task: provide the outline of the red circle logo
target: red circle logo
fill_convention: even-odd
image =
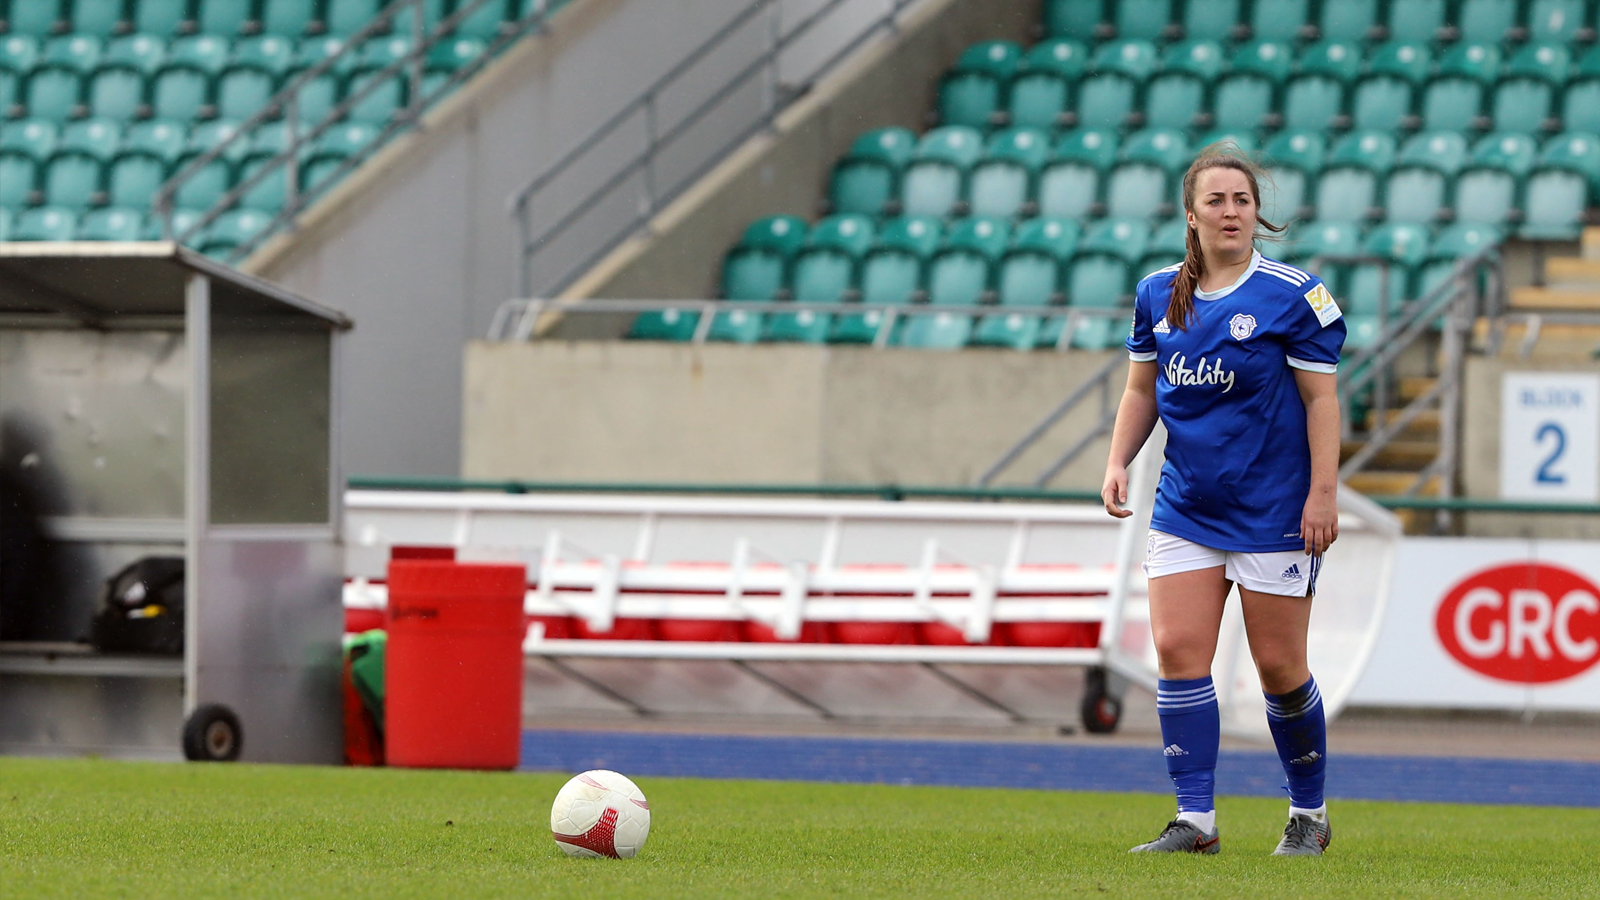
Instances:
[[[1447,593],[1436,611],[1435,624],[1439,640],[1452,657],[1470,669],[1498,680],[1530,684],[1549,683],[1578,676],[1600,661],[1600,590],[1583,576],[1566,568],[1529,561],[1482,570],[1465,578]]]

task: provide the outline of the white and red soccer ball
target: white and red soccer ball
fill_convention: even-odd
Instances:
[[[592,770],[575,776],[557,794],[551,813],[552,836],[560,848],[571,857],[633,858],[644,845],[650,829],[650,812],[648,802],[637,786],[626,777],[608,770]]]

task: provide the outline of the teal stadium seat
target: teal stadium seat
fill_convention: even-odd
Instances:
[[[261,177],[239,198],[239,205],[244,208],[276,213],[288,203],[289,173],[286,165],[271,163],[275,156],[270,152],[250,154],[241,164],[239,170],[239,179],[241,183],[261,173]]]
[[[188,137],[188,129],[179,123],[167,120],[152,119],[133,123],[127,127],[124,138],[124,149],[152,154],[169,164],[177,159],[184,151]]]
[[[213,34],[199,34],[194,36],[179,38],[169,44],[168,63],[190,66],[212,76],[219,75],[232,59],[232,43],[228,38]]]
[[[381,76],[381,70],[375,69],[361,69],[351,76],[347,92],[352,98],[374,81],[379,84],[353,105],[348,114],[350,119],[377,124],[387,124],[406,103],[406,80],[400,73],[386,77]]]
[[[126,17],[124,0],[72,0],[70,18],[72,31],[76,33],[110,37],[132,27],[132,22]]]
[[[1525,134],[1499,134],[1485,137],[1474,146],[1467,164],[1457,176],[1455,188],[1455,218],[1459,223],[1499,226],[1518,212],[1522,182],[1537,160],[1537,148],[1532,136]]]
[[[28,77],[24,91],[24,100],[28,116],[61,122],[74,117],[82,113],[82,80],[80,75],[72,68],[56,65],[44,65],[35,68]]]
[[[1389,42],[1374,48],[1366,66],[1367,73],[1371,75],[1386,75],[1401,78],[1419,88],[1426,83],[1432,71],[1432,53],[1427,44],[1402,42]]]
[[[1230,143],[1239,150],[1247,154],[1256,155],[1260,149],[1260,142],[1254,132],[1223,129],[1214,129],[1203,134],[1191,145],[1199,151],[1216,144],[1223,144]]]
[[[54,121],[42,119],[26,119],[9,122],[0,127],[0,150],[9,150],[23,153],[36,161],[43,161],[56,151],[60,138],[61,127]]]
[[[443,39],[433,47],[427,58],[426,67],[429,74],[452,73],[464,66],[473,62],[487,51],[489,45],[484,39],[472,37],[456,37]]]
[[[262,211],[249,209],[235,209],[221,215],[210,226],[200,248],[202,252],[215,258],[228,258],[238,248],[251,242],[269,227],[273,218],[271,214]]]
[[[1075,219],[1088,217],[1100,201],[1100,183],[1103,174],[1115,160],[1119,144],[1115,131],[1087,129],[1065,134],[1057,144],[1051,161],[1041,173],[1038,188],[1039,213],[1048,217]]]
[[[1130,263],[1120,257],[1086,250],[1076,257],[1067,276],[1066,292],[1069,306],[1087,309],[1115,309],[1124,305],[1125,298],[1131,293],[1132,272]],[[1125,319],[1100,316],[1087,316],[1078,320],[1069,342],[1075,348],[1096,350],[1108,348],[1125,336]],[[1069,320],[1064,318],[1050,319],[1041,330],[1039,341],[1042,346],[1058,345]]]
[[[153,207],[157,191],[168,175],[169,167],[166,158],[137,149],[120,154],[110,164],[107,175],[107,190],[110,204],[115,207],[146,209]]]
[[[1189,229],[1186,217],[1180,215],[1168,219],[1152,230],[1145,249],[1147,255],[1158,253],[1169,256],[1175,255],[1179,257],[1186,255],[1187,249],[1187,237]]]
[[[141,34],[131,34],[114,39],[108,44],[103,63],[120,65],[132,67],[145,76],[154,75],[167,60],[167,43],[162,39],[151,35]]]
[[[10,239],[14,241],[44,241],[61,242],[74,240],[78,216],[71,210],[45,206],[22,210],[17,213]]]
[[[0,35],[0,70],[6,70],[20,75],[29,71],[38,63],[40,51],[40,40],[32,35],[11,33]]]
[[[1191,161],[1192,154],[1182,131],[1150,129],[1131,136],[1123,145],[1119,162],[1108,174],[1105,187],[1105,202],[1108,215],[1121,218],[1148,218],[1165,213],[1176,193],[1174,176]]]
[[[1204,108],[1207,94],[1206,82],[1197,75],[1180,71],[1168,71],[1155,76],[1145,85],[1143,108],[1145,127],[1167,129],[1181,129],[1190,127]]]
[[[1117,219],[1108,218],[1095,221],[1086,229],[1080,244],[1080,253],[1085,253],[1114,256],[1128,263],[1136,261],[1145,254],[1150,236],[1150,226],[1146,221],[1137,219]]]
[[[1048,129],[1056,128],[1072,117],[1070,112],[1071,88],[1087,68],[1088,56],[1083,44],[1067,38],[1055,38],[1037,44],[1028,51],[1008,90],[1009,119],[1012,126]]]
[[[1252,131],[1261,127],[1268,116],[1274,113],[1276,87],[1270,79],[1259,74],[1247,72],[1236,72],[1220,78],[1214,86],[1210,105],[1213,125],[1218,129]]]
[[[0,242],[10,241],[13,228],[14,217],[12,211],[0,206]]]
[[[1138,82],[1129,76],[1114,72],[1102,72],[1087,76],[1078,84],[1074,115],[1071,121],[1078,127],[1115,130],[1123,127],[1137,107]]]
[[[1040,170],[1051,154],[1049,137],[1042,131],[1027,129],[1010,129],[996,133],[990,140],[983,159],[973,167],[969,175],[967,192],[969,211],[973,216],[1009,218],[1022,214],[1034,193],[1035,182]]]
[[[811,230],[805,246],[795,258],[791,273],[792,295],[797,302],[843,303],[855,288],[860,260],[871,247],[875,237],[874,221],[866,215],[837,215],[820,221]],[[796,341],[819,344],[825,340],[832,323],[832,316],[807,310],[794,313],[768,314],[763,339],[771,341]]]
[[[834,212],[880,215],[898,198],[898,181],[902,170],[910,161],[915,151],[916,135],[906,128],[886,128],[866,132],[857,138],[848,154],[835,165],[830,183],[829,198]]]
[[[250,64],[241,64],[230,67],[221,74],[216,83],[216,114],[223,118],[245,120],[261,111],[276,92],[276,79],[272,71]]]
[[[318,122],[327,118],[344,98],[344,78],[333,71],[326,71],[312,77],[304,83],[300,83],[296,95],[296,106],[299,117],[305,121]],[[283,84],[297,83],[304,70],[294,70],[284,79]]]
[[[1581,32],[1590,26],[1585,0],[1532,0],[1527,12],[1527,26],[1530,40],[1534,42],[1550,42],[1567,43],[1579,38]]]
[[[53,34],[59,21],[59,6],[51,0],[25,0],[19,2],[13,1],[9,8],[8,26],[11,33],[43,38]]]
[[[1447,0],[1389,0],[1387,24],[1391,40],[1427,44],[1435,42],[1446,24],[1447,14]]]
[[[1252,35],[1255,39],[1283,42],[1292,42],[1303,36],[1307,25],[1311,23],[1311,0],[1272,0],[1265,2],[1256,1],[1251,4],[1250,26]]]
[[[316,139],[313,154],[324,154],[344,157],[365,151],[378,136],[380,132],[378,128],[369,124],[356,122],[344,122],[329,129]]]
[[[1318,24],[1321,39],[1353,43],[1361,43],[1369,40],[1379,27],[1380,5],[1379,0],[1322,0]]]
[[[1220,44],[1213,40],[1200,39],[1176,42],[1169,45],[1163,50],[1161,67],[1163,71],[1190,73],[1208,84],[1222,74],[1226,66],[1226,57]]]
[[[88,211],[82,216],[77,225],[76,239],[87,241],[115,241],[128,242],[140,240],[145,228],[144,215],[141,209],[110,207]]]
[[[42,63],[68,67],[82,75],[91,72],[100,64],[104,51],[104,43],[99,37],[83,34],[69,34],[47,40],[42,46]]]
[[[972,345],[1009,347],[1020,351],[1038,346],[1043,317],[1025,311],[1066,302],[1062,287],[1062,275],[1075,251],[1079,235],[1079,224],[1072,220],[1037,218],[1022,224],[1010,249],[1000,263],[995,285],[1002,312],[981,317],[971,339]]]
[[[236,0],[197,0],[197,17],[200,31],[207,34],[232,36],[244,33],[247,29],[246,24],[253,21],[251,17],[253,3]]]
[[[0,149],[0,208],[16,209],[30,205],[34,200],[37,183],[39,165],[32,156],[13,150]]]
[[[505,0],[488,0],[462,19],[455,30],[458,35],[486,40],[491,40],[498,36],[510,10]],[[455,0],[454,9],[459,10],[466,8],[471,0]]]
[[[318,0],[262,0],[262,27],[266,35],[296,38],[309,34],[316,27],[322,27],[318,14]]]
[[[786,283],[788,263],[803,243],[808,228],[802,219],[786,216],[775,216],[757,221],[747,228],[744,239],[729,252],[724,260],[722,290],[723,298],[731,300],[763,301],[775,299]]]
[[[240,162],[254,150],[251,139],[243,137],[231,141],[239,132],[240,123],[236,120],[216,119],[196,124],[189,132],[187,150],[191,153],[200,153],[221,147],[224,158],[235,164]],[[262,132],[268,131],[263,127]]]
[[[1567,133],[1551,139],[1541,152],[1538,163],[1526,180],[1523,209],[1524,217],[1519,233],[1523,238],[1539,240],[1572,240],[1578,237],[1585,223],[1585,212],[1592,198],[1600,195],[1600,135]]]
[[[1361,249],[1361,231],[1358,224],[1350,222],[1320,220],[1298,225],[1290,230],[1286,244],[1285,258],[1308,261],[1319,257],[1348,256],[1360,255]]]
[[[1282,106],[1283,126],[1292,130],[1327,130],[1337,126],[1345,113],[1345,88],[1337,79],[1325,75],[1309,74],[1295,77],[1284,87]]]
[[[1386,222],[1430,223],[1443,217],[1450,208],[1449,188],[1454,175],[1466,164],[1468,149],[1466,138],[1458,132],[1435,132],[1415,135],[1401,147],[1396,167],[1388,174],[1383,193]]]
[[[1505,40],[1516,24],[1517,14],[1517,0],[1461,0],[1457,13],[1462,40],[1469,42],[1496,43]]]
[[[1175,0],[1117,0],[1112,5],[1114,12],[1114,22],[1117,38],[1155,41],[1164,37],[1171,23],[1175,21],[1174,10]]]
[[[422,24],[424,31],[431,31],[441,22],[445,15],[445,0],[424,0]],[[406,5],[399,10],[393,18],[392,25],[393,33],[409,36],[413,34],[415,6]],[[466,4],[458,2],[454,5],[459,8]],[[489,6],[493,6],[496,0],[490,0]],[[330,0],[330,3],[335,3],[339,0]],[[387,6],[387,3],[380,3],[380,6]]]
[[[1432,243],[1427,259],[1418,276],[1416,291],[1419,298],[1424,297],[1439,284],[1446,280],[1460,261],[1477,255],[1501,242],[1505,234],[1497,227],[1470,223],[1457,223],[1442,230]]]
[[[1220,43],[1236,41],[1245,25],[1243,20],[1244,0],[1186,0],[1183,4],[1183,23],[1185,36],[1191,39],[1213,40]]]
[[[184,32],[195,24],[188,16],[188,0],[137,0],[134,4],[134,30],[139,33],[168,37]]]
[[[322,36],[299,41],[297,45],[295,69],[310,68],[331,58],[336,58],[331,70],[342,76],[349,76],[360,64],[362,55],[358,52],[352,52],[342,56],[338,55],[346,44],[343,38],[332,36]]]
[[[928,302],[934,305],[970,306],[979,304],[993,285],[993,270],[1009,244],[1010,225],[1003,219],[968,217],[954,223],[946,237],[945,246],[929,261],[928,282]]]
[[[1363,242],[1362,253],[1382,260],[1387,264],[1364,263],[1349,267],[1342,278],[1343,309],[1352,317],[1377,316],[1380,324],[1400,314],[1406,302],[1414,297],[1413,280],[1415,269],[1426,259],[1428,248],[1428,232],[1425,226],[1414,224],[1388,224],[1375,227]]]
[[[327,31],[330,35],[342,38],[347,38],[357,33],[369,23],[386,4],[381,0],[326,0],[327,17],[326,22]]]
[[[119,151],[122,140],[122,127],[117,121],[101,118],[93,118],[70,122],[60,130],[59,149],[85,152],[104,162],[109,161]]]
[[[1044,0],[1043,13],[1046,33],[1053,37],[1066,37],[1085,42],[1096,39],[1099,25],[1106,21],[1101,0]]]
[[[22,78],[16,73],[6,69],[0,69],[0,115],[9,114],[14,108],[19,107],[22,99]]]
[[[956,69],[945,74],[939,86],[938,107],[941,124],[984,129],[995,124],[1002,106],[1002,83],[993,75],[986,72]]]
[[[1557,44],[1530,45],[1520,48],[1507,63],[1506,75],[1495,88],[1491,113],[1494,130],[1501,132],[1536,132],[1546,127],[1555,112],[1556,97],[1570,67],[1570,55],[1564,46]]]
[[[132,121],[146,111],[146,83],[144,75],[140,70],[131,66],[113,64],[100,67],[89,79],[87,90],[87,104],[90,115],[125,122]]]
[[[692,339],[698,327],[699,315],[697,311],[674,308],[668,308],[663,310],[642,312],[636,315],[628,334],[631,339],[686,342]]]
[[[932,217],[904,217],[888,221],[879,233],[877,245],[869,252],[862,265],[860,276],[860,300],[869,304],[905,304],[913,301],[922,289],[924,272],[928,260],[942,243],[943,233],[940,220]],[[877,337],[884,320],[880,312],[870,311],[857,315],[840,315],[835,317],[827,339],[833,343],[872,343]]]
[[[46,205],[77,210],[85,209],[100,202],[102,189],[103,169],[102,161],[96,156],[84,151],[60,151],[52,157],[44,172],[43,188]]]
[[[1142,82],[1160,69],[1160,55],[1155,45],[1148,40],[1112,40],[1099,45],[1092,54],[1090,69],[1091,73],[1119,73],[1137,82]]]
[[[237,42],[234,49],[233,66],[251,66],[268,72],[275,77],[281,77],[294,68],[296,63],[296,46],[291,39],[278,34],[269,33]]]
[[[219,157],[211,160],[195,174],[178,186],[174,196],[174,207],[210,210],[233,186],[235,178],[235,165],[226,158]],[[184,170],[199,154],[192,153],[180,158],[172,171],[174,175]]]
[[[210,117],[213,111],[211,90],[212,84],[211,76],[203,70],[188,64],[169,64],[156,75],[151,86],[151,106],[156,117],[186,121]]]
[[[1327,147],[1319,131],[1284,131],[1275,135],[1264,148],[1263,161],[1268,176],[1259,186],[1262,192],[1261,213],[1276,224],[1284,224],[1300,216],[1300,211],[1309,203],[1311,187],[1321,170]]]
[[[1340,140],[1329,155],[1327,163],[1317,180],[1315,205],[1318,217],[1325,220],[1358,222],[1366,218],[1379,204],[1379,189],[1382,178],[1392,166],[1396,155],[1395,141],[1391,132],[1353,132]]]
[[[1378,130],[1397,131],[1405,128],[1411,123],[1413,114],[1413,87],[1409,80],[1394,75],[1371,75],[1361,80],[1354,89],[1351,104],[1351,115],[1353,127],[1360,130]]]
[[[1297,71],[1301,74],[1317,74],[1329,76],[1345,84],[1353,83],[1363,72],[1363,52],[1357,44],[1338,41],[1324,40],[1306,47],[1301,53],[1297,62]]]
[[[961,126],[945,126],[930,131],[923,136],[916,149],[914,158],[905,171],[901,186],[902,210],[906,215],[948,215],[962,195],[967,172],[981,157],[983,150],[982,134],[978,130]]]

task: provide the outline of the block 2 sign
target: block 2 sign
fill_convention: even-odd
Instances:
[[[1600,501],[1600,385],[1600,374],[1541,372],[1508,372],[1503,376],[1502,391],[1500,457],[1501,498],[1512,500],[1538,500],[1575,503]]]

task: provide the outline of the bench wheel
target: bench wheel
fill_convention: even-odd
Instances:
[[[1122,697],[1113,695],[1109,689],[1107,671],[1102,668],[1092,668],[1086,673],[1084,694],[1081,705],[1081,715],[1085,730],[1090,733],[1107,734],[1114,732],[1119,724],[1122,710]]]
[[[184,725],[182,741],[185,758],[191,761],[204,761],[217,762],[238,760],[242,747],[242,728],[238,718],[228,707],[218,704],[206,704],[195,709]]]

